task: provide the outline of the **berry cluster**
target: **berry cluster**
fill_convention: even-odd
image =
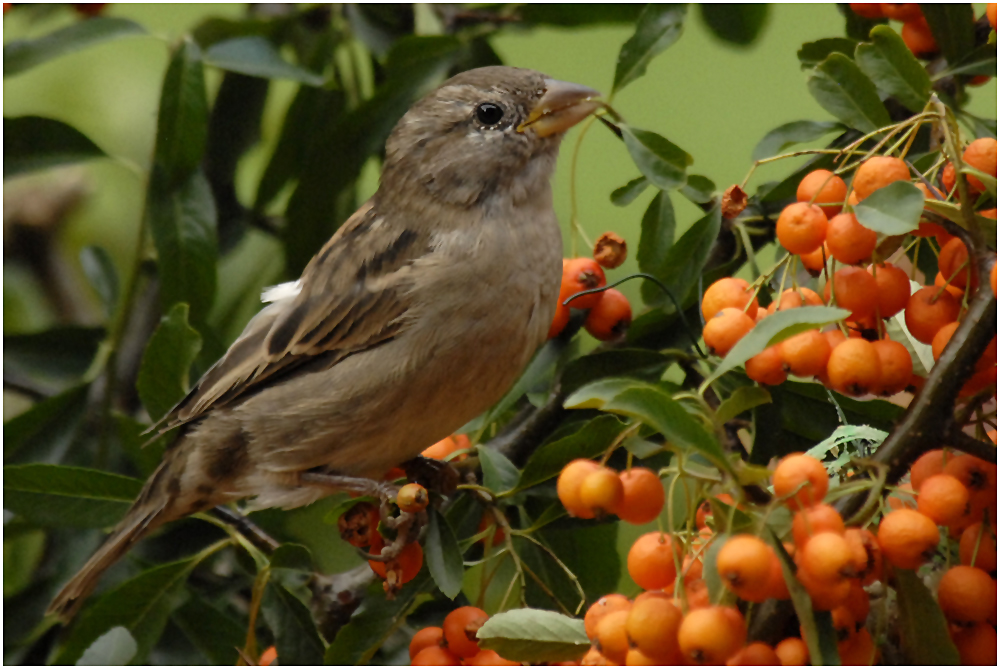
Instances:
[[[609,515],[615,515],[632,524],[645,524],[657,518],[663,508],[665,496],[659,477],[648,468],[634,467],[620,473],[590,460],[577,459],[567,465],[562,471],[557,481],[558,497],[571,516],[587,519]]]
[[[607,284],[603,267],[612,268],[622,265],[626,256],[625,242],[617,235],[609,232],[601,236],[595,246],[593,258],[582,258],[564,259],[558,305],[548,335],[550,339],[559,335],[569,322],[572,308],[588,311],[583,327],[594,337],[602,341],[608,341],[620,338],[631,323],[632,317],[631,307],[624,294],[613,288],[576,297],[566,304],[566,300],[583,291],[601,288]]]
[[[478,648],[477,632],[490,617],[482,610],[472,606],[465,606],[454,610],[445,617],[441,627],[433,626],[424,628],[415,633],[409,646],[409,654],[412,666],[520,666],[520,663],[507,660],[492,650]]]

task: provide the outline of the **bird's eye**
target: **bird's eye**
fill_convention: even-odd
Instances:
[[[503,119],[504,113],[504,109],[500,106],[493,103],[486,102],[478,105],[475,112],[477,120],[484,125],[489,126],[493,126],[499,123]]]

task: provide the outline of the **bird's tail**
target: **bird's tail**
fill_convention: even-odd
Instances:
[[[61,589],[47,609],[46,614],[53,614],[65,622],[72,618],[97,584],[102,574],[128,551],[134,543],[160,525],[172,519],[169,511],[174,497],[163,483],[170,465],[170,459],[163,462],[146,483],[142,491],[125,516],[95,553],[71,580]]]

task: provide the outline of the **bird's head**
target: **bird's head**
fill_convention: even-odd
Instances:
[[[534,70],[497,66],[470,70],[451,78],[410,108],[388,138],[381,190],[391,187],[396,192],[429,195],[440,201],[459,206],[469,206],[487,202],[498,193],[508,194],[515,201],[532,196],[538,188],[547,189],[561,137],[567,130],[599,108],[598,92],[587,87],[551,79]]]

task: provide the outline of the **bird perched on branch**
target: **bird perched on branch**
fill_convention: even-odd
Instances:
[[[339,490],[371,491],[375,479],[451,433],[498,401],[514,382],[546,335],[556,307],[561,275],[562,242],[552,203],[550,180],[563,133],[599,107],[594,89],[547,78],[534,70],[488,66],[459,74],[413,105],[390,133],[379,190],[345,223],[310,262],[299,280],[267,292],[270,303],[249,322],[241,336],[158,426],[164,431],[180,427],[180,434],[128,512],[91,559],[54,599],[48,611],[68,620],[94,588],[101,574],[145,534],[166,522],[242,498],[253,498],[253,507],[300,507]]]

